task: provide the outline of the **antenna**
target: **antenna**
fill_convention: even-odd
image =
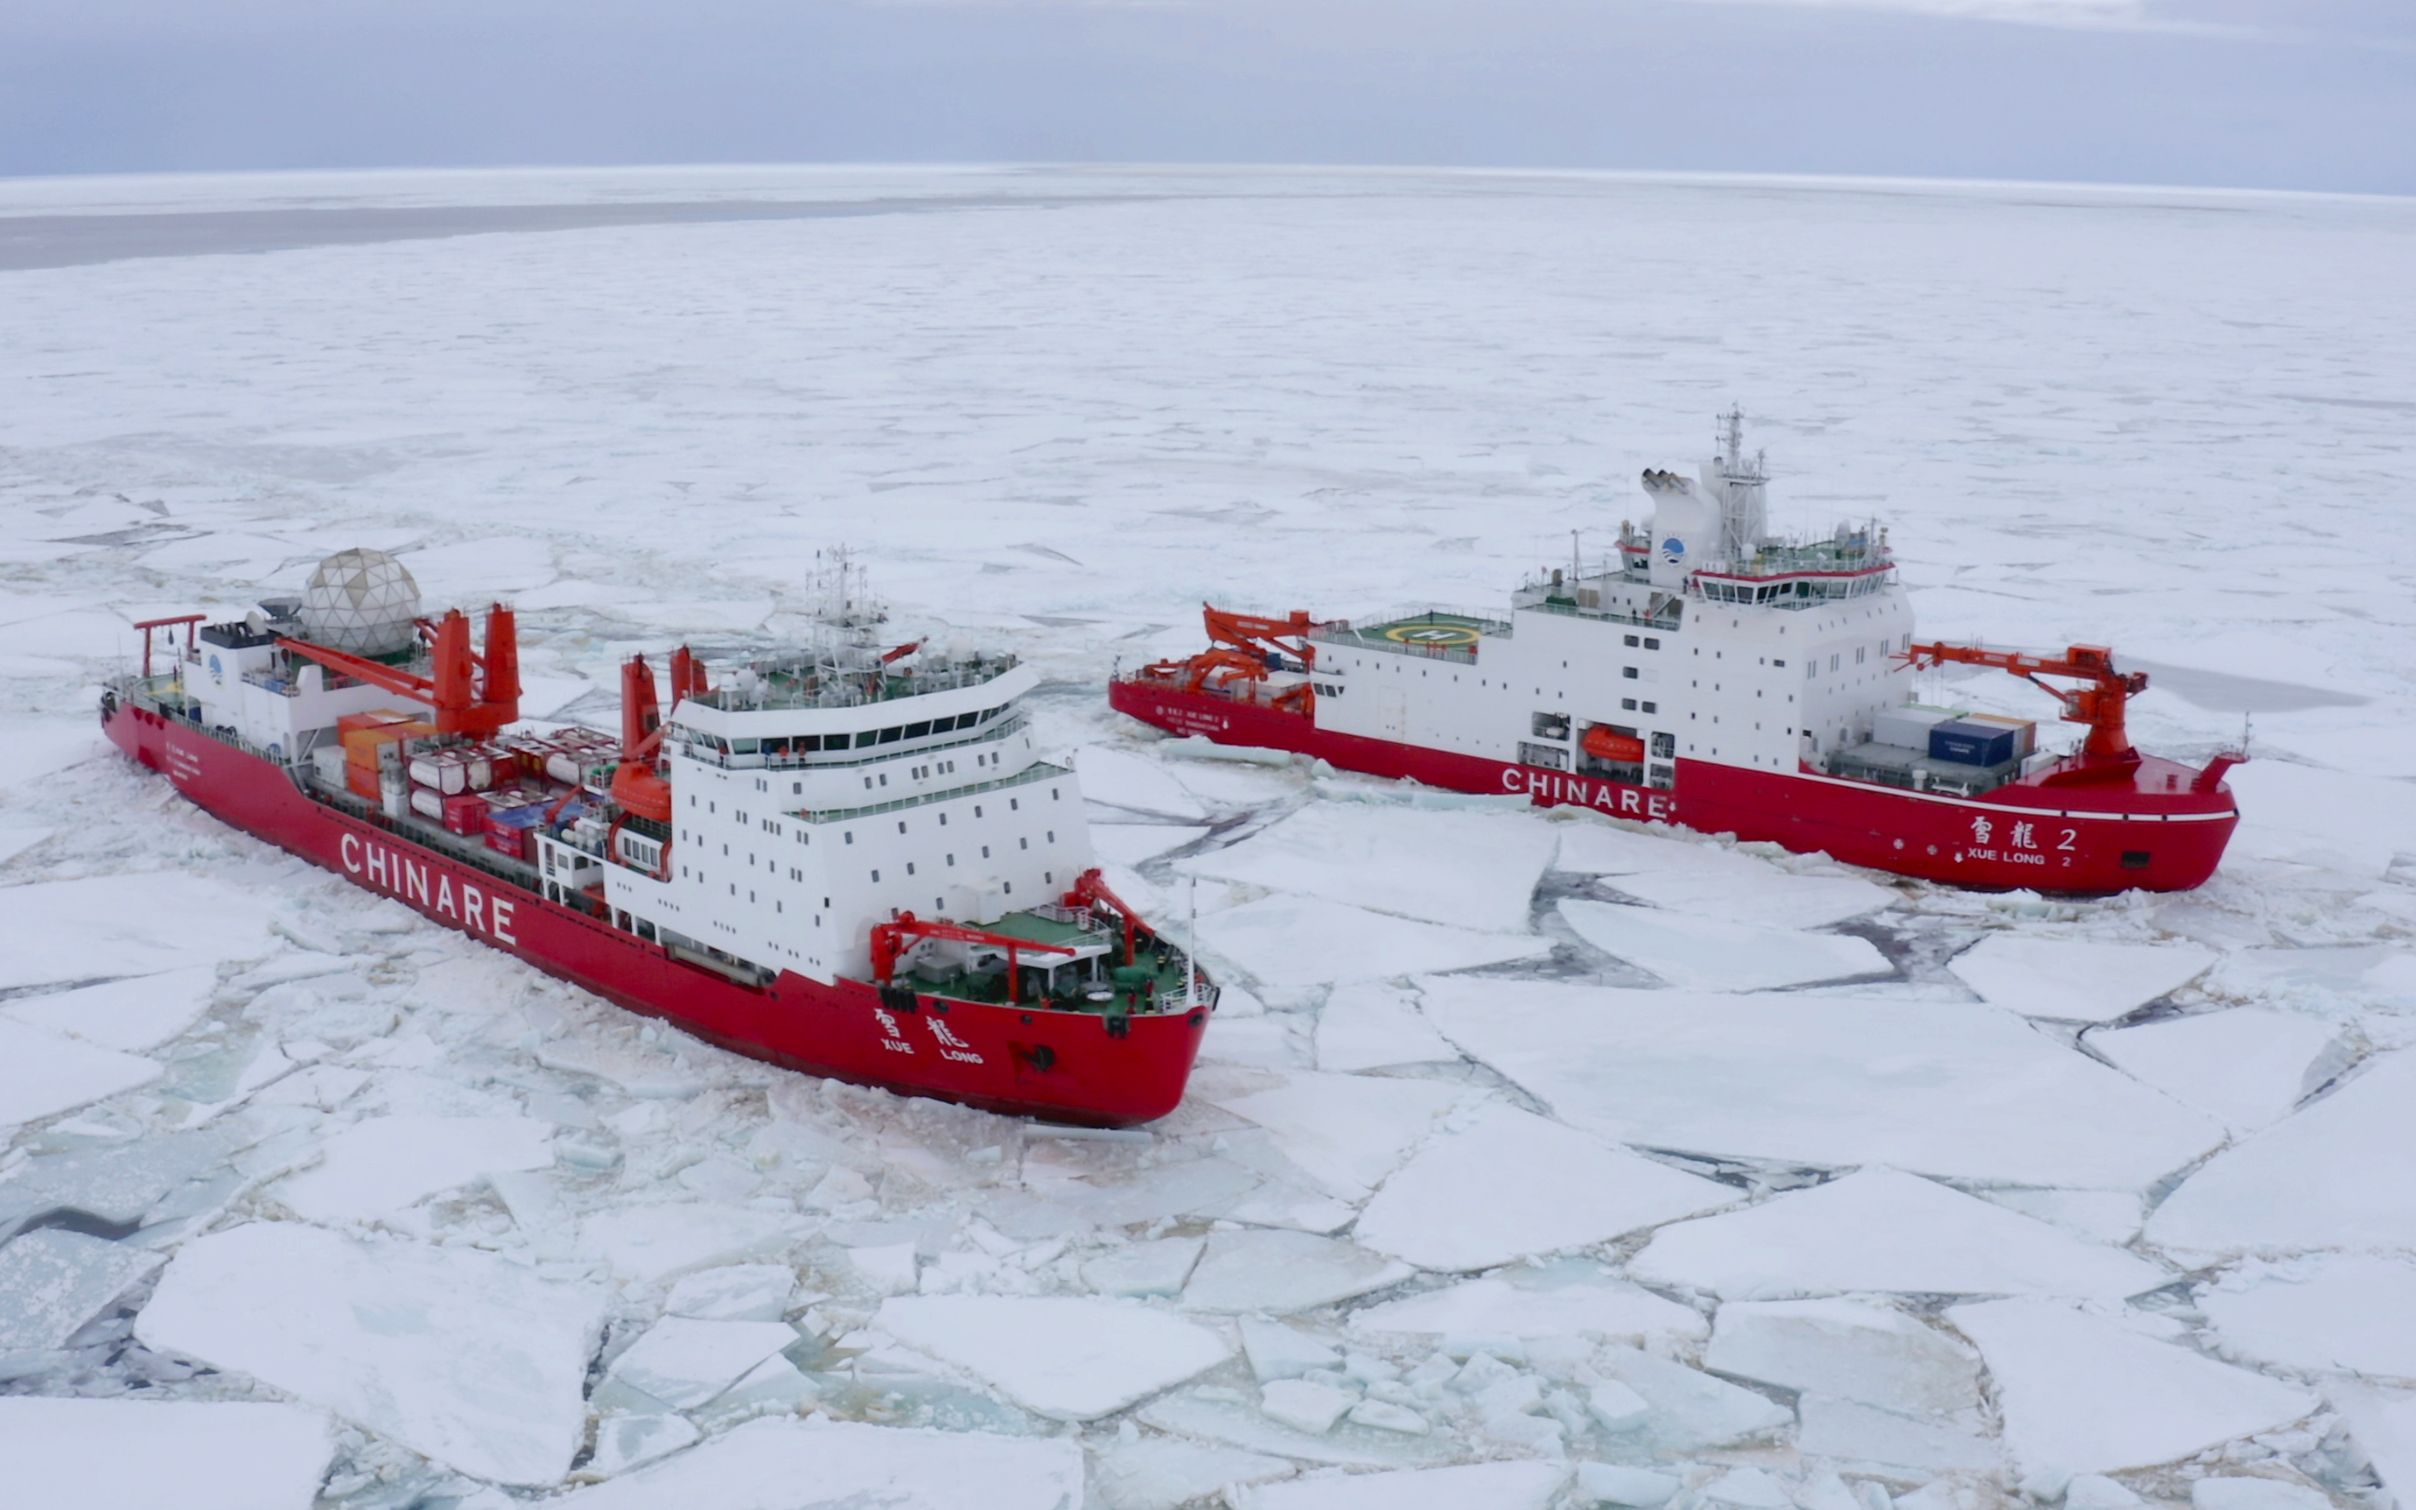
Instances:
[[[1189,915],[1186,927],[1186,987],[1185,1004],[1187,1011],[1198,1006],[1199,970],[1197,956],[1196,922],[1197,918],[1197,874],[1190,876],[1189,895]]]

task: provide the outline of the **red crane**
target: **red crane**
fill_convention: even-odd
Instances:
[[[484,654],[472,650],[468,617],[458,609],[448,610],[430,634],[430,676],[289,636],[281,641],[282,648],[340,673],[430,708],[439,733],[488,739],[519,718],[516,628],[512,610],[496,603],[488,611]]]
[[[1137,963],[1138,913],[1106,885],[1101,870],[1095,867],[1082,873],[1062,899],[1063,905],[1078,908],[1106,907],[1121,920],[1126,965]]]
[[[1203,603],[1203,622],[1212,648],[1182,660],[1153,663],[1143,668],[1142,676],[1176,682],[1183,691],[1195,693],[1208,687],[1227,688],[1238,682],[1262,683],[1286,655],[1294,659],[1304,671],[1314,667],[1315,651],[1307,636],[1318,625],[1306,611],[1296,610],[1283,619],[1227,612]],[[1280,691],[1269,700],[1272,707],[1304,713],[1314,710],[1314,688],[1304,683]]]
[[[624,664],[622,679],[622,741],[619,761],[611,786],[612,799],[628,813],[662,823],[672,821],[672,789],[657,768],[655,758],[664,735],[653,674],[642,655],[634,655]],[[673,653],[671,663],[672,707],[710,691],[702,663],[683,645]]]
[[[2128,739],[2125,723],[2127,699],[2146,690],[2149,680],[2147,673],[2117,671],[2110,648],[2073,645],[2060,657],[1940,643],[1911,645],[1898,657],[1916,670],[1950,663],[1996,667],[2028,680],[2058,700],[2063,720],[2081,724],[2090,729],[2082,747],[2084,758],[2135,762],[2140,758]],[[2058,687],[2041,680],[2042,676],[2077,679],[2085,684],[2078,687]]]
[[[876,982],[886,986],[893,978],[899,962],[915,940],[932,939],[998,947],[1006,953],[1010,1004],[1020,1000],[1017,970],[1021,954],[1036,953],[1072,956],[1077,952],[1069,947],[1026,940],[940,920],[925,920],[903,911],[893,921],[875,925],[871,933],[872,972]]]

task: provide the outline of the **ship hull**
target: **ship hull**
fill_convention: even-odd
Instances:
[[[1305,754],[1345,769],[1463,792],[1527,795],[1536,806],[1580,806],[1610,816],[1728,834],[1899,875],[1981,889],[2026,888],[2065,894],[2185,890],[2202,884],[2214,873],[2238,820],[2228,792],[2198,793],[2190,769],[2152,758],[2101,779],[2023,780],[1972,798],[1912,792],[1803,772],[1755,771],[1680,758],[1673,789],[1663,790],[1321,729],[1308,716],[1237,699],[1123,679],[1110,683],[1111,706],[1168,733]]]
[[[592,916],[308,795],[280,767],[148,710],[119,701],[103,720],[110,740],[142,766],[165,775],[185,798],[222,821],[634,1012],[663,1019],[722,1047],[796,1071],[1005,1113],[1085,1125],[1125,1126],[1162,1117],[1180,1102],[1209,1016],[1208,1010],[1131,1015],[1121,1037],[1098,1015],[916,997],[912,1008],[862,982],[821,983],[786,971],[762,989],[751,989]]]

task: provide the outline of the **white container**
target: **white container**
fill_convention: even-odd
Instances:
[[[585,770],[584,763],[577,755],[563,753],[548,755],[545,767],[547,775],[556,781],[575,786],[581,784]]]
[[[447,752],[414,755],[409,762],[409,772],[412,782],[419,787],[431,788],[446,795],[457,795],[466,789],[467,779],[466,765],[460,758]]]
[[[1959,716],[1956,711],[1912,704],[1883,711],[1874,716],[1872,741],[1881,744],[1927,752],[1930,730],[1936,725]]]
[[[424,785],[413,787],[410,796],[410,807],[413,812],[441,823],[443,816],[443,798],[438,791]]]
[[[486,791],[494,785],[494,763],[491,757],[483,753],[470,755],[465,764],[467,788],[473,791]]]
[[[346,785],[346,755],[341,743],[329,743],[314,749],[311,756],[314,772],[319,782],[332,788],[340,788]]]

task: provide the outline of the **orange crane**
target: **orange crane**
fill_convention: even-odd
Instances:
[[[516,631],[513,611],[497,603],[488,610],[484,654],[472,650],[468,617],[458,609],[450,609],[428,634],[432,675],[424,676],[375,660],[292,637],[282,639],[281,647],[333,670],[431,708],[438,733],[488,739],[518,719],[519,680],[517,669]]]
[[[1203,603],[1204,627],[1212,648],[1183,660],[1152,663],[1141,670],[1144,677],[1176,682],[1182,691],[1196,693],[1206,688],[1227,689],[1237,682],[1260,683],[1289,655],[1305,672],[1315,664],[1314,646],[1306,637],[1318,625],[1306,611],[1296,610],[1283,619],[1228,612]],[[1272,707],[1306,714],[1314,709],[1314,686],[1305,682],[1278,693],[1268,701]]]
[[[1103,906],[1114,913],[1121,921],[1125,956],[1124,963],[1130,965],[1137,961],[1137,912],[1108,887],[1099,868],[1094,867],[1083,872],[1062,899],[1063,905],[1076,908],[1095,908]]]
[[[899,962],[915,940],[932,939],[998,947],[1006,953],[1010,1004],[1021,1001],[1016,973],[1021,955],[1029,953],[1073,955],[1077,952],[1069,947],[1016,938],[942,920],[922,920],[911,912],[900,912],[893,921],[875,925],[871,934],[872,969],[875,982],[886,987],[892,980]]]
[[[2059,701],[2062,719],[2088,727],[2082,752],[2085,759],[2135,762],[2140,758],[2128,738],[2125,725],[2127,699],[2146,690],[2149,680],[2147,673],[2117,671],[2110,648],[2074,644],[2060,657],[1940,643],[1911,645],[1897,657],[1916,670],[1952,663],[1996,667],[2031,682]],[[2085,685],[2069,688],[2049,685],[2042,677],[2078,679]]]
[[[652,672],[642,655],[634,655],[623,667],[622,749],[611,787],[612,799],[630,814],[667,824],[672,819],[672,794],[668,783],[658,771],[654,760],[664,734]],[[701,662],[684,645],[674,652],[671,663],[672,704],[710,691]]]

